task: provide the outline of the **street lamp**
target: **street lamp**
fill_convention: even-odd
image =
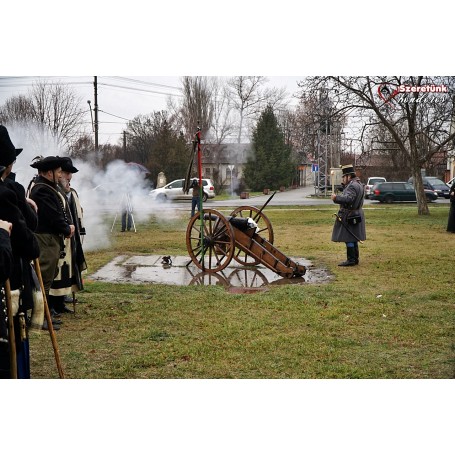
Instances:
[[[230,180],[231,192],[231,197],[233,194],[233,173],[234,165],[228,165],[228,167],[230,171],[230,179],[231,181]]]

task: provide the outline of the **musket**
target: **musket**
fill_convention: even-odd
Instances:
[[[43,281],[40,267],[39,262],[39,257],[34,260],[35,271],[37,275],[40,285],[44,302],[45,315],[47,323],[53,348],[59,376],[62,380],[64,377],[64,375],[60,360],[59,352],[51,317],[47,300]]]
[[[337,218],[337,219],[343,226],[347,231],[350,234],[358,241],[363,244],[363,242],[358,236],[353,233],[342,219],[337,213],[332,214]]]
[[[16,348],[16,344],[14,326],[13,314],[11,298],[11,291],[10,282],[8,278],[5,282],[5,300],[7,309],[8,325],[8,329],[10,349],[10,363],[11,379],[17,379],[17,369]]]

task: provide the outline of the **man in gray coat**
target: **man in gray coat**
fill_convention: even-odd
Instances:
[[[342,242],[346,243],[347,255],[347,260],[339,264],[339,266],[354,266],[359,264],[359,251],[358,242],[366,239],[365,219],[364,212],[362,208],[364,200],[364,188],[360,180],[356,175],[353,165],[346,165],[342,167],[342,184],[344,188],[341,194],[332,194],[331,199],[340,206],[333,229],[331,240],[335,242]]]

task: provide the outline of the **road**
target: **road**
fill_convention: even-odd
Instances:
[[[304,206],[319,205],[335,205],[330,198],[325,198],[315,197],[314,187],[311,186],[288,190],[283,192],[277,191],[273,198],[271,200],[268,205],[273,206],[300,205]],[[237,197],[233,199],[223,200],[211,199],[204,203],[204,207],[210,208],[231,206],[252,205],[260,208],[268,199],[271,195],[260,195],[245,199],[241,199]],[[365,198],[364,205],[386,205]],[[449,199],[439,198],[433,203],[438,204],[449,204]],[[189,205],[185,201],[184,206]],[[411,202],[405,204],[416,204]]]

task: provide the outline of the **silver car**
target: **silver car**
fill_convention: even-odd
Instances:
[[[150,191],[149,196],[157,200],[163,201],[170,200],[192,200],[192,192],[191,188],[187,195],[183,191],[184,179],[179,179],[171,182],[163,187],[155,189]],[[215,197],[214,185],[210,179],[204,178],[202,179],[203,189],[203,202],[207,201],[207,199]],[[196,180],[200,180],[197,177]],[[193,180],[194,178],[190,179]]]

